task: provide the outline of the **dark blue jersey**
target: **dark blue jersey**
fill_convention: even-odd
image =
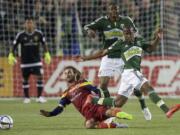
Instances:
[[[32,64],[37,63],[41,61],[40,56],[40,51],[39,49],[40,45],[45,46],[45,38],[41,31],[40,31],[36,29],[31,33],[28,33],[24,31],[18,33],[13,43],[13,54],[18,45],[20,45],[21,53],[21,63],[24,64]]]

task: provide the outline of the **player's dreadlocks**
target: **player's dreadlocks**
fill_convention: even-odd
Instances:
[[[75,81],[76,81],[80,80],[81,76],[81,72],[79,70],[72,66],[68,66],[64,68],[64,70],[68,69],[72,69],[75,75]]]

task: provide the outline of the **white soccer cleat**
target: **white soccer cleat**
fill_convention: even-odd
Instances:
[[[144,118],[148,121],[152,119],[152,116],[150,111],[147,107],[142,110],[142,111],[144,115]]]
[[[41,95],[40,97],[36,99],[36,102],[40,103],[44,103],[48,101],[43,97]]]
[[[31,102],[30,98],[25,98],[23,102],[23,103],[27,104]]]
[[[103,122],[105,123],[108,123],[115,122],[116,117],[111,117],[107,119]]]
[[[126,124],[118,123],[114,123],[116,124],[116,128],[128,128],[128,125]]]

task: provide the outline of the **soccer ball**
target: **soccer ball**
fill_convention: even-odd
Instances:
[[[0,115],[0,129],[9,129],[13,127],[13,120],[11,116],[7,115]]]

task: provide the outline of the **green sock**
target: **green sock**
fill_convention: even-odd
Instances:
[[[110,97],[110,93],[109,93],[108,89],[99,89],[101,94],[101,97],[107,98],[105,97]]]
[[[98,98],[94,97],[92,100],[93,105],[94,104],[98,104],[101,105],[110,106],[114,107],[114,98]]]
[[[137,90],[134,89],[134,94],[139,100],[141,107],[142,110],[147,107],[145,101],[144,96],[143,96],[141,91]]]
[[[153,103],[154,102],[160,109],[161,107],[161,110],[165,113],[169,111],[169,108],[168,107],[164,102],[157,94],[157,92],[156,94],[154,90],[152,90],[148,93],[149,95],[149,96]]]

